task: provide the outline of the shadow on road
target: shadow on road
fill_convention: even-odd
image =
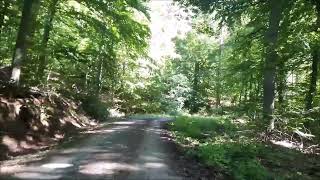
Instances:
[[[100,179],[182,179],[172,169],[170,165],[170,156],[163,138],[161,138],[160,121],[156,120],[125,120],[111,123],[111,125],[95,130],[84,132],[81,137],[61,146],[55,150],[49,153],[44,158],[26,160],[22,163],[18,161],[8,161],[1,165],[0,170],[0,179],[25,179],[29,180],[46,179],[81,179],[85,180]]]

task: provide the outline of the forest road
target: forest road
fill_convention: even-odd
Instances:
[[[163,135],[161,125],[167,119],[147,120],[129,119],[110,123],[99,129],[85,132],[82,137],[65,144],[58,148],[49,152],[41,158],[30,158],[30,160],[23,163],[19,162],[3,164],[0,168],[0,180],[22,179],[33,180],[44,179],[49,180],[53,179],[74,180],[118,179],[121,180],[173,180],[186,179],[176,174],[177,170],[172,165],[175,153],[171,153],[173,144]]]

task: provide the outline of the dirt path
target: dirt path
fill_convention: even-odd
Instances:
[[[79,138],[47,154],[40,158],[28,158],[31,160],[5,162],[0,168],[0,179],[28,179],[32,180],[43,179],[83,180],[104,179],[118,179],[122,180],[129,179],[136,180],[153,179],[173,180],[190,179],[182,176],[180,172],[186,171],[183,168],[179,170],[174,164],[172,149],[172,144],[163,137],[160,125],[163,120],[126,120],[112,123],[98,130],[85,132],[82,138]]]

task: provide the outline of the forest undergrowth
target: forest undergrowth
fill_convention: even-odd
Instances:
[[[235,110],[223,115],[216,114],[211,116],[189,115],[175,117],[175,121],[170,123],[169,128],[174,139],[184,153],[197,159],[201,162],[207,165],[215,168],[230,178],[239,179],[319,179],[320,161],[318,143],[320,139],[303,137],[295,132],[290,133],[287,129],[280,129],[270,132],[260,131],[256,124],[247,116],[237,114]]]

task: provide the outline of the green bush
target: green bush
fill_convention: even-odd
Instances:
[[[102,121],[107,119],[109,115],[109,110],[108,112],[109,107],[107,104],[107,103],[101,101],[98,97],[94,96],[86,96],[82,101],[82,107],[85,112],[90,116],[98,120]]]
[[[192,153],[188,153],[198,156],[205,163],[210,166],[218,167],[229,174],[235,179],[241,180],[248,179],[269,179],[270,174],[265,168],[257,159],[258,156],[264,153],[264,149],[261,145],[251,142],[250,139],[239,140],[237,136],[233,136],[237,133],[238,128],[227,118],[222,116],[212,118],[192,116],[193,117],[184,116],[180,116],[173,122],[171,127],[173,131],[176,131],[177,139],[183,140],[184,139],[191,139],[191,141],[200,141],[199,145],[195,149],[191,149]]]
[[[195,138],[199,140],[203,140],[204,139],[213,137],[217,135],[225,134],[225,133],[234,131],[236,128],[234,125],[224,118],[223,117],[217,118],[195,117],[194,117],[181,116],[177,117],[172,126],[172,130],[177,131],[178,131],[188,137]]]
[[[314,169],[315,156],[307,156],[299,151],[288,149],[283,147],[261,142],[261,138],[257,137],[258,131],[252,131],[251,123],[250,122],[244,126],[236,121],[229,120],[237,117],[232,114],[216,117],[182,116],[176,117],[176,120],[171,123],[171,129],[174,133],[175,140],[186,148],[187,155],[194,156],[204,163],[231,176],[232,179],[241,180],[253,179],[256,180],[281,179],[319,179],[318,175],[310,174]],[[317,114],[320,110],[314,109],[306,114],[294,112],[286,112],[286,119],[281,115],[283,122],[278,120],[276,124],[278,129],[282,123],[286,123],[287,131],[294,128],[299,128],[301,122],[305,121],[310,123],[309,128],[317,127],[318,121],[312,121],[308,119],[299,119],[307,116],[313,119],[318,118]],[[312,176],[317,176],[316,178]]]
[[[260,149],[258,145],[247,145],[239,143],[231,143],[230,142],[223,144],[215,144],[211,143],[203,144],[199,147],[198,151],[198,155],[207,165],[219,167],[225,170],[235,178],[240,180],[253,179],[259,180],[268,179],[268,173],[266,169],[258,162],[256,158],[260,153]]]
[[[261,163],[254,159],[249,159],[245,161],[241,161],[234,163],[234,165],[232,169],[232,172],[235,179],[244,180],[252,179],[259,180],[273,179],[268,173],[268,172],[261,164]]]

